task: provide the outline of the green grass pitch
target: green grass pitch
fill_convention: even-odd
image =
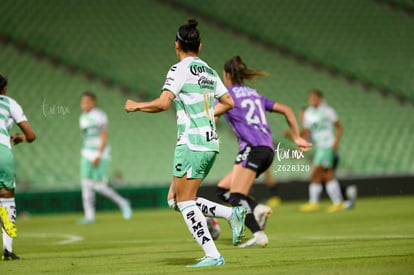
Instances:
[[[222,234],[216,243],[227,263],[223,266],[198,268],[187,268],[186,265],[195,263],[194,259],[204,256],[201,248],[196,244],[185,226],[180,213],[168,209],[152,210],[135,210],[133,218],[129,221],[124,221],[119,212],[101,212],[97,214],[97,223],[89,225],[81,225],[75,224],[82,214],[43,215],[17,219],[19,234],[14,243],[14,251],[24,259],[17,261],[0,262],[0,274],[176,274],[188,273],[209,274],[414,274],[414,196],[402,196],[400,197],[372,198],[359,199],[354,210],[331,214],[323,212],[304,214],[298,212],[299,201],[284,203],[274,210],[274,215],[269,219],[266,230],[270,240],[268,247],[264,248],[257,247],[240,249],[231,245],[231,233],[225,221],[221,220]],[[327,207],[329,202],[324,201],[322,206]],[[252,234],[246,231],[247,238]]]

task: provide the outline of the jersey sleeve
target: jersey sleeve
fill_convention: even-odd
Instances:
[[[327,115],[330,121],[333,123],[337,122],[338,120],[339,119],[337,114],[333,108],[329,107],[327,110]]]
[[[162,90],[167,90],[171,92],[176,96],[178,95],[178,94],[181,90],[185,82],[185,72],[183,71],[183,67],[178,64],[172,66],[167,74],[165,82],[163,87]]]
[[[221,77],[217,77],[217,81],[215,93],[215,98],[219,98],[223,96],[224,94],[228,93],[228,91],[227,89],[220,78]]]
[[[101,112],[100,115],[99,120],[99,124],[98,126],[100,131],[102,132],[106,132],[108,128],[108,120],[107,115],[103,112]]]
[[[27,119],[21,107],[16,101],[12,100],[10,102],[10,111],[12,119],[18,124],[22,122],[27,121]]]
[[[309,115],[309,113],[306,109],[303,115],[303,126],[305,129],[309,129],[311,125],[310,124],[308,117]]]
[[[273,107],[276,102],[267,98],[264,96],[262,96],[263,98],[265,109],[267,111],[271,112],[273,111]]]

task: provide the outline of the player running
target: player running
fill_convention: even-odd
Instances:
[[[240,56],[235,56],[224,64],[224,82],[229,92],[234,100],[234,109],[227,112],[224,116],[236,135],[239,143],[239,152],[232,170],[224,179],[219,182],[217,189],[217,193],[218,197],[234,206],[242,206],[247,209],[246,222],[246,226],[253,232],[253,237],[238,247],[245,247],[258,245],[263,247],[267,245],[268,239],[263,230],[264,224],[259,225],[254,214],[254,209],[259,206],[256,201],[248,195],[255,179],[262,173],[272,165],[274,150],[270,128],[267,122],[266,111],[279,113],[285,116],[287,122],[292,132],[293,140],[299,148],[305,151],[309,150],[312,145],[300,137],[298,125],[294,114],[288,106],[271,100],[259,94],[256,90],[244,85],[244,80],[253,80],[266,74],[264,71],[248,69]],[[265,215],[270,215],[268,206],[267,209]]]
[[[17,229],[15,224],[16,220],[16,208],[14,195],[15,187],[15,167],[14,158],[11,147],[11,140],[15,146],[22,142],[27,142],[32,143],[35,139],[35,134],[30,125],[20,105],[13,99],[7,96],[7,79],[0,74],[0,220],[2,227],[3,251],[2,260],[17,260],[21,258],[15,254],[12,247],[13,242],[13,238],[17,236]],[[17,133],[10,135],[10,130],[15,122],[23,132],[23,134]]]
[[[257,202],[252,198],[248,196],[250,190],[256,177],[269,168],[272,163],[274,155],[274,149],[271,131],[267,121],[266,111],[271,112],[276,112],[284,115],[292,132],[293,140],[300,149],[307,152],[311,147],[310,143],[300,137],[299,130],[295,116],[291,108],[281,103],[272,101],[264,96],[259,94],[256,90],[244,85],[244,80],[254,80],[256,77],[266,75],[264,71],[248,69],[246,65],[242,60],[240,56],[236,56],[224,64],[224,82],[228,90],[235,102],[234,108],[223,115],[237,136],[239,145],[239,150],[232,170],[224,179],[219,182],[217,189],[217,193],[218,197],[234,206],[243,206],[247,211],[246,220],[245,224],[253,232],[253,237],[238,247],[246,247],[258,245],[265,247],[268,243],[268,239],[263,229],[265,227],[263,222],[259,225],[256,218],[260,221],[260,217],[254,216],[255,208],[259,207]],[[262,211],[262,220],[271,214],[269,206]]]
[[[171,67],[168,73],[160,96],[155,100],[148,102],[136,102],[128,99],[124,107],[127,112],[139,111],[153,113],[168,110],[174,100],[176,104],[178,136],[174,155],[173,170],[173,182],[171,186],[171,194],[175,194],[176,204],[181,212],[187,226],[194,238],[205,252],[205,256],[196,264],[188,267],[196,267],[222,265],[226,262],[217,249],[207,226],[206,219],[197,205],[196,198],[197,191],[202,181],[208,174],[219,151],[219,145],[214,118],[214,114],[222,114],[232,108],[234,103],[217,73],[197,56],[201,48],[200,34],[197,28],[198,22],[191,18],[187,24],[181,26],[176,34],[175,49],[179,62]],[[237,208],[233,213],[237,218],[234,224],[238,232],[237,241],[243,234],[245,212],[243,208]],[[222,216],[232,216],[232,208],[224,207],[215,209]],[[220,100],[218,104],[214,106],[214,99]]]
[[[311,139],[315,146],[315,152],[313,160],[313,166],[311,178],[311,182],[309,186],[309,202],[301,206],[300,209],[303,212],[313,212],[319,210],[319,201],[321,193],[323,189],[322,182],[325,182],[326,190],[333,204],[327,210],[327,212],[336,212],[345,209],[344,200],[339,183],[335,177],[334,167],[335,157],[335,152],[337,151],[342,133],[342,126],[335,111],[323,101],[323,94],[318,90],[315,89],[310,91],[308,98],[309,107],[306,108],[303,118],[304,134],[305,138]]]
[[[79,222],[79,224],[89,224],[95,222],[95,191],[115,202],[120,208],[125,219],[129,219],[133,216],[129,201],[124,198],[108,186],[108,172],[110,161],[110,148],[108,144],[108,120],[106,114],[100,109],[96,107],[96,95],[90,92],[86,92],[82,94],[80,106],[83,112],[80,117],[80,128],[82,133],[83,141],[81,153],[81,165],[80,165],[83,207],[85,216]]]

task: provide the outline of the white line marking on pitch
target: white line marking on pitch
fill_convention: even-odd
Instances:
[[[73,235],[69,234],[49,233],[27,233],[23,234],[18,235],[22,237],[41,238],[61,238],[64,240],[49,243],[47,244],[60,245],[64,245],[84,240],[85,239],[81,236]]]
[[[410,239],[414,238],[414,235],[356,235],[354,236],[271,236],[268,238],[273,239],[299,239],[320,240],[339,240],[344,239],[342,240],[359,239]]]
[[[298,239],[305,240],[349,240],[380,239],[414,239],[414,235],[367,235],[345,236],[278,236],[272,235],[274,236],[269,236],[269,239],[276,240],[286,239],[287,240],[291,239],[292,240]],[[180,242],[178,243],[187,242],[193,242],[193,239],[187,238],[189,239],[146,239],[144,238],[142,239],[113,240],[105,241],[105,243],[129,243],[127,244],[135,243],[140,244],[171,243]],[[95,243],[102,243],[97,241],[87,241],[88,244]]]

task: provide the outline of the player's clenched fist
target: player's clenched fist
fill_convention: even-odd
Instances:
[[[135,100],[130,100],[128,99],[125,104],[124,109],[127,112],[134,112],[138,110],[138,102],[133,101]]]

